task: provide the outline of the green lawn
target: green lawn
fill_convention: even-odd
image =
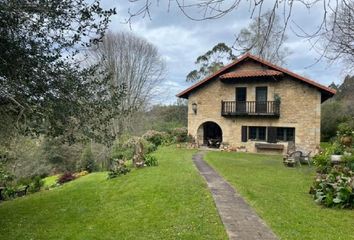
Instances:
[[[211,165],[237,189],[241,194],[281,239],[309,239],[313,240],[320,239],[329,239],[342,240],[354,239],[354,210],[325,209],[315,204],[308,192],[314,176],[314,169],[307,166],[300,168],[285,168],[282,164],[281,156],[271,156],[243,153],[209,152],[206,156],[207,162]]]
[[[321,148],[324,149],[325,149],[331,146],[331,143],[329,142],[321,142],[320,145]]]
[[[45,191],[11,201],[0,203],[0,239],[119,239],[227,239],[225,231],[218,215],[211,196],[202,177],[198,174],[191,160],[194,151],[169,147],[158,149],[156,155],[159,160],[160,166],[135,170],[125,176],[110,180],[106,180],[106,173],[96,173],[85,176],[56,189]]]

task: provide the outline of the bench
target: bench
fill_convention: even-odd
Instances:
[[[284,149],[284,145],[280,144],[263,143],[256,143],[255,146],[256,148],[261,149],[277,150],[282,150]]]
[[[4,187],[0,187],[0,201],[4,200],[3,199],[2,194],[2,192],[5,188]]]
[[[17,197],[21,197],[26,195],[29,187],[29,185],[27,185],[22,188],[16,191],[16,193],[15,193]]]
[[[14,198],[17,197],[21,197],[27,195],[28,189],[31,186],[27,185],[25,186],[24,186],[19,189],[18,189],[9,196],[10,197]],[[5,187],[0,187],[0,201],[6,200],[5,199],[2,194],[5,189]]]

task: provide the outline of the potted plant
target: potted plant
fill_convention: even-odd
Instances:
[[[274,96],[274,101],[278,104],[282,103],[281,102],[281,98],[279,94],[277,93],[275,93]]]
[[[333,163],[337,163],[341,161],[344,151],[344,146],[342,145],[338,142],[334,142],[331,148],[331,152],[332,152],[331,156],[331,160]]]

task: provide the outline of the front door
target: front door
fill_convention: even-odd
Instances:
[[[266,113],[267,111],[267,87],[256,87],[256,112],[259,113]]]
[[[246,112],[246,107],[247,91],[246,87],[237,87],[236,90],[236,112]]]

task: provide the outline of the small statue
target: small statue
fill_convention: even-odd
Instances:
[[[145,165],[144,162],[144,147],[141,141],[139,140],[138,140],[135,146],[135,149],[133,159],[133,165],[138,168],[141,167],[143,167]]]

